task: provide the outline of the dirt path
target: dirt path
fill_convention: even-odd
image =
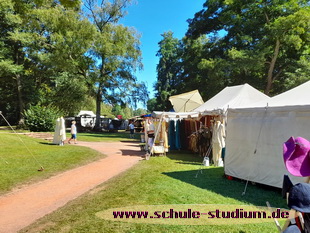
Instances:
[[[0,197],[0,233],[7,233],[16,232],[32,223],[45,215],[50,213],[63,206],[69,201],[74,199],[102,183],[128,169],[137,163],[141,160],[142,153],[139,148],[137,143],[131,142],[115,142],[111,143],[85,142],[79,142],[79,146],[86,146],[99,151],[107,155],[107,157],[98,161],[91,163],[87,165],[70,170],[46,180],[7,194]]]

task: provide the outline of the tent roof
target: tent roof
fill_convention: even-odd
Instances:
[[[93,111],[89,111],[81,110],[77,116],[83,116],[81,115],[86,116],[96,117],[96,114],[93,113]]]
[[[196,108],[202,104],[204,103],[200,94],[198,90],[193,90],[195,91],[187,92],[182,94],[176,95],[170,97],[169,100],[173,106],[175,112],[189,112]]]
[[[207,101],[199,107],[193,110],[197,112],[207,112],[215,110],[220,109],[225,111],[228,107],[231,108],[235,108],[239,107],[260,101],[267,101],[271,98],[254,88],[248,84],[241,85],[233,86],[224,88],[223,90],[213,97]]]
[[[271,98],[270,104],[272,104],[272,106],[282,106],[287,105],[285,106],[298,105],[309,105],[310,103],[310,81],[309,81],[290,90]]]
[[[173,119],[177,118],[178,119],[188,118],[188,116],[192,117],[193,118],[198,117],[198,113],[196,112],[177,112],[179,113],[173,112],[166,112],[154,111],[152,114],[152,116],[156,118],[160,118],[162,114],[163,114],[165,118],[169,118]]]
[[[291,106],[310,105],[310,81],[308,81],[292,89],[275,96],[271,98],[267,101],[261,101],[244,107],[252,108],[257,107],[266,107],[268,103],[268,107],[276,107]]]

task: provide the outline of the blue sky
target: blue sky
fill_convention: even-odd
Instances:
[[[142,52],[144,69],[136,74],[139,81],[144,81],[147,85],[150,94],[150,98],[154,97],[153,85],[156,80],[156,66],[158,63],[158,58],[156,54],[159,48],[158,43],[162,38],[161,34],[168,31],[174,32],[174,37],[181,39],[186,33],[188,26],[186,19],[193,18],[195,13],[203,9],[203,3],[207,0],[137,0],[137,4],[132,5],[127,8],[127,15],[121,21],[122,24],[133,27],[141,34],[141,48]]]

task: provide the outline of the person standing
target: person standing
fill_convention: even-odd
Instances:
[[[134,129],[135,127],[132,121],[129,125],[130,133],[130,138],[134,138]]]
[[[68,141],[69,145],[70,144],[72,143],[70,142],[73,138],[74,144],[77,144],[76,140],[77,136],[76,136],[77,134],[76,121],[72,121],[71,130],[71,137]]]
[[[151,149],[153,147],[155,135],[155,127],[152,120],[150,119],[148,119],[147,123],[146,132],[147,130],[148,142],[149,149]]]

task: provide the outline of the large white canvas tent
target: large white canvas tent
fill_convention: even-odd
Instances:
[[[310,140],[310,81],[272,98],[268,102],[268,106],[262,102],[253,104],[252,107],[244,108],[228,109],[227,133],[226,144],[225,167],[225,174],[242,179],[281,188],[282,187],[283,175],[288,174],[294,183],[303,182],[305,178],[295,177],[290,175],[285,166],[283,159],[283,143],[292,136],[296,137],[300,136]]]
[[[271,98],[254,88],[248,84],[244,84],[235,86],[227,87],[210,99],[200,106],[193,110],[195,112],[205,113],[217,111],[224,113],[228,108],[235,108],[240,107],[254,103],[260,101],[267,101]]]

